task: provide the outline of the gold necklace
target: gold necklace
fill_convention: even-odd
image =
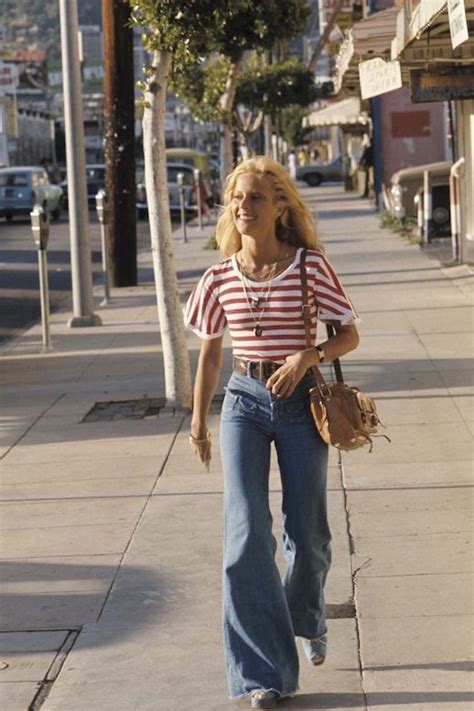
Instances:
[[[266,276],[262,277],[259,273],[259,279],[256,274],[264,269],[268,271],[269,269],[273,276],[273,272],[279,264],[293,258],[295,256],[290,252],[286,252],[283,257],[279,258],[274,262],[268,265],[264,265],[260,270],[250,270],[247,266],[241,252],[238,258],[236,254],[237,261],[243,274],[244,272],[248,279],[252,279],[256,280],[267,281],[269,277]]]

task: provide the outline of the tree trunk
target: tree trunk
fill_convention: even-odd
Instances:
[[[321,35],[308,64],[308,69],[315,71],[317,63],[329,39],[329,37],[336,23],[337,17],[344,3],[344,0],[336,0],[336,4],[332,13],[328,20],[322,35]]]
[[[220,144],[221,166],[220,170],[222,187],[224,191],[226,177],[232,172],[233,168],[232,133],[231,127],[232,119],[233,107],[237,86],[237,82],[240,71],[242,59],[242,54],[236,61],[231,63],[226,82],[225,90],[220,99],[220,107],[223,115],[220,136]]]
[[[164,134],[166,103],[166,87],[171,65],[171,53],[163,51],[154,53],[152,65],[155,71],[145,91],[145,106],[143,120],[143,141],[145,165],[145,175],[153,262],[164,366],[166,399],[168,407],[190,408],[192,403],[191,374],[181,310],[173,249],[166,171],[165,139]]]

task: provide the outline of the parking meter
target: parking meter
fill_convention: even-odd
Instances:
[[[196,194],[198,213],[198,219],[199,229],[201,230],[203,229],[202,216],[202,202],[201,179],[201,172],[199,168],[194,168],[193,173],[196,189]]]
[[[43,343],[42,352],[47,352],[51,350],[51,342],[49,320],[49,294],[48,283],[47,256],[46,251],[50,232],[49,218],[47,214],[40,205],[35,205],[33,209],[30,213],[31,223],[31,227],[35,244],[38,250],[39,283],[40,289],[40,297]]]
[[[102,267],[104,278],[104,298],[101,303],[101,305],[107,305],[110,300],[110,291],[108,277],[108,260],[106,240],[105,227],[108,223],[109,217],[109,212],[107,195],[105,190],[101,188],[98,191],[95,198],[96,202],[96,209],[101,231],[101,241]]]
[[[98,218],[100,224],[108,224],[108,215],[109,217],[106,191],[100,188],[95,197],[96,203],[96,207]]]
[[[35,244],[38,249],[42,251],[47,249],[49,237],[50,225],[48,214],[43,209],[40,205],[35,205],[33,209],[30,213],[31,223],[31,227]]]
[[[187,238],[186,229],[185,209],[184,196],[184,191],[185,177],[183,173],[179,172],[176,177],[177,182],[179,191],[180,205],[181,222],[182,230],[182,239],[183,243],[188,242]]]

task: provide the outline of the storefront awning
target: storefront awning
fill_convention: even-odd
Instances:
[[[352,91],[359,89],[359,79],[358,66],[360,62],[378,57],[389,58],[391,44],[396,32],[397,14],[397,9],[393,7],[374,14],[355,24],[343,43],[336,59],[335,89],[337,94],[342,88]]]
[[[369,120],[366,112],[361,111],[361,104],[359,99],[354,97],[337,102],[329,105],[324,108],[312,113],[303,120],[303,126],[308,127],[333,126],[347,127],[368,124]]]
[[[461,65],[470,65],[474,63],[474,0],[463,0],[467,22],[470,31],[468,39],[455,48],[453,46],[449,22],[448,3],[444,0],[423,0],[410,12],[410,3],[405,3],[397,15],[397,31],[391,47],[391,58],[401,60],[404,80],[409,81],[409,73],[411,69],[424,68],[427,64],[440,66],[452,64]]]

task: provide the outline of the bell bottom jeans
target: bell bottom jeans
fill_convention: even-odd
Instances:
[[[233,372],[228,385],[223,404],[221,420],[221,453],[224,476],[224,522],[223,611],[224,646],[230,698],[246,697],[253,689],[273,690],[282,696],[294,694],[298,687],[299,667],[295,636],[316,637],[326,632],[324,586],[331,559],[326,497],[327,447],[316,432],[309,407],[308,390],[313,381],[306,375],[291,397],[286,399],[276,399],[260,381]],[[270,451],[272,440],[275,444],[282,483],[283,550],[288,568],[282,581],[275,562],[276,542],[272,532],[272,518],[269,506]]]

